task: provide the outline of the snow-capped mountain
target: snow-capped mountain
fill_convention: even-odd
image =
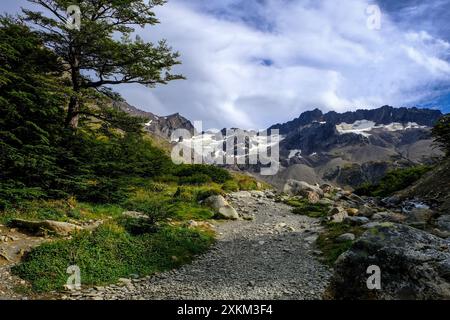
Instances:
[[[440,151],[432,145],[431,128],[443,114],[438,110],[411,108],[398,108],[384,106],[378,109],[353,111],[342,113],[332,112],[324,113],[317,109],[305,112],[295,119],[286,123],[274,125],[267,129],[270,136],[270,129],[279,129],[279,152],[280,168],[277,175],[260,177],[276,186],[282,187],[288,179],[303,180],[310,183],[332,182],[341,185],[356,187],[367,181],[373,182],[385,175],[386,171],[392,168],[430,162],[434,157],[442,155]],[[195,146],[202,144],[202,153],[208,153],[208,162],[226,163],[232,168],[258,174],[261,168],[260,164],[252,164],[247,161],[261,149],[273,147],[273,141],[268,140],[263,136],[258,136],[258,132],[235,129],[224,129],[218,132],[204,132],[193,135],[195,131],[194,126],[190,121],[178,114],[165,117],[156,116],[152,113],[142,111],[125,103],[121,103],[120,108],[129,113],[148,119],[145,127],[148,132],[169,141],[172,133],[177,129],[186,129],[194,136],[181,142]],[[225,159],[232,153],[236,159],[247,160],[246,164],[237,161],[232,165]],[[232,152],[230,147],[219,150],[228,144],[230,140],[234,141]],[[240,135],[251,137],[253,139],[237,139]],[[245,150],[245,154],[238,154],[237,149]]]
[[[298,118],[286,123],[274,125],[269,129],[279,129],[283,137],[280,146],[280,154],[282,169],[278,175],[269,178],[270,182],[281,186],[287,179],[305,180],[311,183],[326,181],[330,181],[343,185],[347,185],[355,187],[367,181],[375,181],[384,175],[390,168],[428,162],[434,157],[440,155],[440,151],[432,146],[431,128],[443,114],[438,110],[411,108],[394,108],[387,105],[377,109],[367,110],[359,110],[340,114],[332,111],[324,114],[318,109],[302,113]]]

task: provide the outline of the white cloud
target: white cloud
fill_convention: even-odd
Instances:
[[[301,112],[315,107],[340,111],[365,107],[370,108],[388,104],[398,106],[411,105],[430,94],[427,88],[450,81],[450,65],[445,59],[450,44],[425,32],[405,31],[396,26],[385,13],[382,18],[381,31],[369,30],[366,26],[368,2],[356,0],[340,1],[325,0],[307,1],[267,1],[263,12],[274,27],[269,31],[261,31],[236,19],[231,21],[200,11],[197,6],[191,6],[180,1],[173,0],[156,11],[162,25],[148,28],[141,34],[145,40],[166,38],[171,45],[182,54],[183,65],[176,69],[189,79],[151,90],[142,87],[132,86],[117,88],[130,103],[158,114],[181,113],[192,120],[203,120],[206,127],[225,127],[262,128],[297,117]]]

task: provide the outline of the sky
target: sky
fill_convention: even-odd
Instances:
[[[325,112],[332,110],[339,112],[364,108],[370,109],[386,105],[411,107],[416,106],[437,108],[450,113],[450,24],[446,22],[450,8],[450,0],[260,0],[169,0],[167,4],[155,10],[161,24],[136,31],[146,41],[156,41],[163,38],[181,55],[182,64],[174,69],[188,78],[151,89],[137,85],[124,85],[113,87],[132,105],[159,115],[168,115],[178,112],[189,119],[203,121],[205,128],[238,127],[248,129],[262,129],[274,124],[288,121],[299,116],[301,112],[318,108]],[[17,12],[20,6],[29,6],[25,0],[2,0],[2,11]],[[368,23],[374,20],[373,5],[377,5],[381,13],[379,26]]]

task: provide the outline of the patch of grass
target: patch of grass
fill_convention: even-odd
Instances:
[[[332,266],[339,256],[350,248],[353,242],[354,241],[337,242],[336,238],[343,234],[347,233],[351,233],[358,237],[362,235],[365,230],[358,226],[351,226],[345,223],[338,223],[328,222],[325,226],[325,231],[319,235],[316,243],[321,251],[323,252],[324,256],[325,263]]]
[[[188,203],[179,201],[167,206],[171,217],[175,219],[180,221],[185,220],[196,220],[198,221],[211,219],[214,217],[214,213],[211,209],[207,208],[195,203]]]
[[[108,204],[93,204],[78,202],[71,198],[67,200],[36,200],[28,202],[24,202],[19,206],[0,212],[0,222],[6,224],[11,220],[17,218],[29,220],[53,220],[66,222],[72,220],[86,221],[99,219],[114,218],[120,216],[124,210],[121,206]]]
[[[262,190],[270,188],[270,185],[264,182],[259,181],[253,177],[248,175],[234,172],[232,174],[233,179],[236,183],[238,186],[239,190],[248,190],[246,191],[255,190]]]
[[[110,222],[101,226],[93,232],[81,232],[75,235],[69,240],[59,240],[41,245],[27,254],[23,262],[13,268],[15,274],[31,282],[33,290],[43,292],[62,289],[69,276],[66,272],[68,266],[76,265],[80,268],[82,285],[104,285],[117,282],[120,277],[128,277],[133,274],[143,276],[178,267],[192,260],[194,256],[205,252],[214,241],[213,234],[197,230],[181,227],[165,226],[153,233],[146,233],[139,235],[132,235],[121,225],[115,222]]]
[[[16,218],[20,218],[32,220],[47,220],[45,219],[60,221],[67,221],[69,218],[66,213],[70,211],[70,207],[68,202],[63,200],[32,200],[34,201],[23,202],[18,206],[3,211],[0,215],[0,222],[7,223],[11,220]]]
[[[327,217],[329,210],[329,205],[325,204],[317,203],[314,204],[305,199],[293,198],[294,199],[289,199],[283,202],[293,207],[294,207],[292,211],[294,214],[305,215],[309,217],[316,218]]]

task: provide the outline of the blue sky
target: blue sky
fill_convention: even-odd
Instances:
[[[387,104],[395,106],[421,106],[450,111],[450,24],[446,22],[450,8],[450,0],[380,0],[376,1],[356,0],[170,0],[167,4],[155,10],[162,24],[137,31],[145,39],[151,41],[166,38],[173,48],[180,51],[183,63],[176,71],[183,73],[188,79],[152,89],[134,85],[126,85],[115,87],[130,103],[142,109],[163,115],[179,112],[192,120],[202,120],[207,128],[216,127],[264,128],[272,124],[290,120],[304,111],[318,107],[324,111],[333,110],[339,112],[361,108],[374,108]],[[376,4],[381,9],[381,25],[379,31],[367,28],[368,6]],[[25,0],[2,0],[2,11],[16,12],[20,6],[28,6]]]

